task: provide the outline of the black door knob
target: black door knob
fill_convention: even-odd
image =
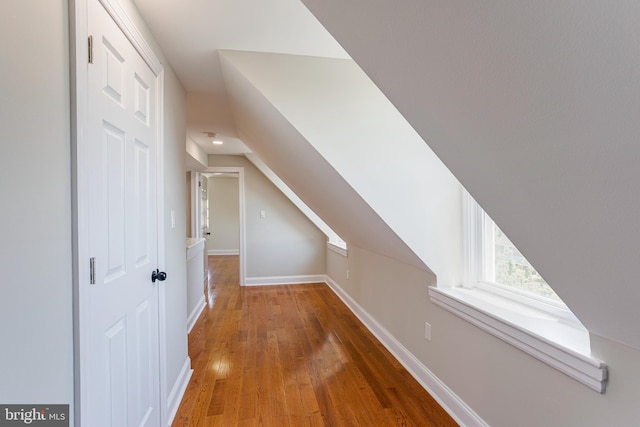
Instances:
[[[167,274],[164,272],[159,271],[159,269],[155,269],[157,270],[153,271],[151,277],[152,283],[155,283],[157,279],[157,281],[165,281],[167,277]]]

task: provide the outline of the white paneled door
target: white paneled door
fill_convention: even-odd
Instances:
[[[89,286],[89,357],[84,360],[89,381],[85,381],[88,414],[83,414],[83,420],[91,426],[160,426],[159,402],[158,315],[158,282],[152,283],[151,276],[158,263],[156,164],[157,160],[157,102],[156,77],[98,0],[89,0],[88,5],[88,31],[92,40],[92,63],[88,64],[88,136],[91,175],[88,225],[90,253],[95,260],[95,283]]]

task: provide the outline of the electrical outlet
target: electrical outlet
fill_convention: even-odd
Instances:
[[[350,279],[350,271],[348,270],[346,270],[346,279]]]
[[[431,326],[429,323],[425,322],[425,339],[429,341],[431,341]]]

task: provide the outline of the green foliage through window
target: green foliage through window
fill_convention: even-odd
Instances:
[[[540,296],[560,301],[558,296],[517,249],[515,246],[499,228],[495,225],[495,282]]]

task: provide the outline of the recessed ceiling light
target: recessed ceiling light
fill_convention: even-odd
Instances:
[[[223,143],[224,142],[217,138],[216,137],[216,133],[206,131],[208,132],[203,132],[207,137],[212,138],[212,143],[216,145],[222,145]]]

